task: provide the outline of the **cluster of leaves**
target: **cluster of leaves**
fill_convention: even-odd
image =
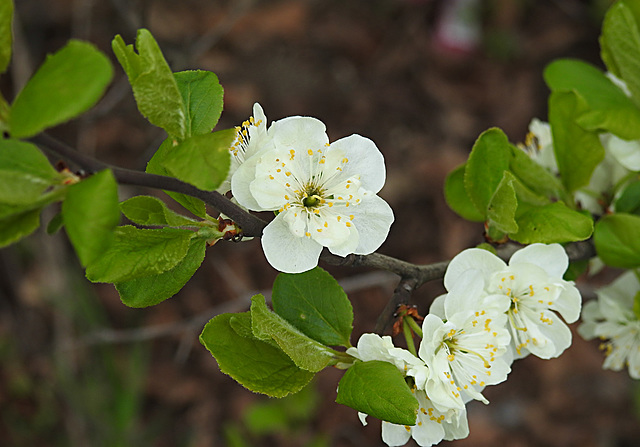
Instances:
[[[414,425],[418,405],[401,373],[394,365],[384,362],[359,362],[332,347],[350,347],[353,317],[352,305],[346,295],[332,275],[317,267],[302,274],[280,274],[275,280],[271,298],[273,311],[268,309],[264,296],[258,294],[252,298],[250,311],[242,313],[229,313],[216,316],[206,325],[200,337],[202,343],[216,359],[221,370],[250,390],[274,397],[282,397],[299,391],[320,371],[329,366],[349,368],[340,382],[336,401],[381,419],[401,424]]]
[[[63,49],[48,57],[10,105],[0,97],[0,124],[7,138],[0,138],[0,246],[6,246],[30,234],[39,227],[42,208],[61,201],[61,210],[48,225],[48,232],[54,232],[64,226],[90,281],[114,283],[125,304],[135,307],[154,305],[176,294],[192,276],[202,263],[207,245],[224,235],[218,230],[218,220],[208,215],[203,201],[183,194],[167,193],[197,218],[191,218],[172,210],[162,201],[152,196],[137,196],[119,204],[116,178],[112,170],[106,169],[89,176],[75,175],[66,168],[57,170],[34,144],[26,140],[85,112],[99,100],[113,77],[113,69],[108,58],[90,44],[72,39]],[[147,172],[178,178],[203,190],[213,191],[225,180],[229,166],[229,148],[235,137],[235,129],[212,132],[222,112],[223,90],[215,74],[207,71],[188,71],[172,73],[152,35],[142,28],[136,39],[137,53],[117,35],[113,42],[113,50],[128,76],[139,110],[153,124],[165,130],[169,136],[148,163]],[[6,69],[11,55],[11,2],[3,1],[0,28],[0,69]],[[121,213],[138,226],[120,225]]]
[[[625,82],[631,93],[629,97],[599,69],[583,61],[566,59],[554,61],[545,69],[544,78],[551,91],[548,103],[553,146],[558,175],[540,165],[524,151],[509,142],[507,137],[500,129],[489,129],[478,138],[466,163],[452,172],[446,180],[445,193],[449,206],[461,216],[471,221],[484,222],[490,239],[498,241],[508,238],[524,244],[539,243],[564,243],[588,239],[593,236],[598,256],[607,264],[615,267],[634,268],[640,266],[640,180],[635,172],[621,183],[622,191],[610,191],[611,203],[605,204],[609,211],[616,210],[603,216],[594,216],[580,208],[574,197],[575,192],[588,185],[597,166],[603,161],[606,154],[599,136],[605,131],[625,140],[640,140],[640,74],[637,67],[640,62],[640,2],[633,0],[621,0],[610,8],[604,21],[601,38],[602,57],[609,71]]]

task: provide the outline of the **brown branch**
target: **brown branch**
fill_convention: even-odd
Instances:
[[[249,213],[216,191],[204,191],[192,185],[172,177],[153,174],[121,168],[109,165],[79,152],[60,141],[46,134],[41,134],[32,138],[31,141],[47,151],[52,152],[61,157],[72,162],[88,173],[94,173],[106,169],[111,169],[116,179],[119,183],[146,187],[185,194],[199,199],[226,215],[242,228],[243,234],[253,237],[259,237],[267,223],[253,214]]]

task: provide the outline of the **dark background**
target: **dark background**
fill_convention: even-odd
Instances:
[[[599,65],[598,32],[606,1],[496,0],[479,2],[475,17],[482,32],[474,48],[454,49],[437,37],[449,1],[353,0],[262,1],[170,0],[16,0],[15,51],[12,66],[0,83],[3,93],[10,101],[44,58],[72,37],[91,41],[113,60],[117,75],[102,101],[86,116],[52,130],[52,134],[83,152],[120,166],[142,170],[164,136],[138,114],[127,81],[109,46],[116,33],[132,44],[137,27],[146,27],[154,34],[173,70],[200,69],[215,71],[225,89],[225,107],[219,128],[235,126],[250,116],[254,101],[261,102],[269,121],[292,115],[313,115],[326,123],[331,141],[356,132],[374,140],[387,160],[387,183],[381,194],[393,207],[397,220],[380,252],[420,264],[443,260],[482,241],[482,225],[466,223],[447,208],[441,189],[446,174],[465,159],[479,133],[497,125],[515,142],[524,140],[531,117],[546,118],[547,90],[541,77],[544,66],[557,57],[577,57]],[[252,394],[219,372],[216,362],[197,340],[204,323],[216,313],[245,310],[251,294],[268,291],[277,273],[265,262],[258,240],[212,246],[201,269],[179,295],[151,309],[125,308],[112,285],[91,285],[86,279],[62,232],[52,237],[42,231],[0,252],[0,445],[15,446],[380,446],[380,423],[371,418],[363,429],[354,410],[333,403],[340,371],[324,370],[306,391],[291,399],[275,400]],[[597,341],[588,343],[576,336],[573,346],[559,359],[545,361],[530,357],[515,364],[507,382],[485,390],[491,405],[469,404],[470,438],[454,443],[459,446],[636,446],[640,440],[640,430],[633,396],[639,390],[626,373],[604,372]],[[361,333],[371,331],[398,279],[384,272],[324,266],[341,281],[352,300],[355,312],[354,344]],[[413,297],[422,315],[443,287],[435,282],[418,290]],[[586,297],[593,297],[593,287],[611,278],[611,271],[578,282]],[[157,192],[121,187],[121,200],[135,194]],[[56,212],[53,208],[42,215],[45,225]]]

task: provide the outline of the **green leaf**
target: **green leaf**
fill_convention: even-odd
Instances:
[[[512,155],[509,166],[510,171],[517,177],[519,181],[533,192],[549,198],[558,198],[563,197],[566,193],[562,184],[557,177],[530,157],[522,150],[511,145]]]
[[[211,132],[219,120],[223,107],[223,89],[214,73],[208,71],[197,70],[193,71],[186,71],[174,73],[178,88],[182,96],[187,114],[186,117],[186,137],[204,134]]]
[[[615,200],[615,208],[616,212],[623,213],[640,215],[640,179],[631,183],[625,188],[620,196]]]
[[[486,216],[487,208],[495,191],[502,180],[504,171],[508,170],[511,157],[511,149],[506,135],[497,127],[484,131],[475,142],[465,168],[464,179],[464,184],[467,194],[480,213]]]
[[[628,268],[635,268],[640,267],[640,216],[620,213],[610,215],[606,215],[599,220],[596,224],[594,234],[594,242],[597,254],[605,264],[613,267]]]
[[[137,34],[136,43],[137,55],[132,44],[127,46],[121,36],[117,35],[112,42],[112,49],[127,75],[133,91],[139,111],[153,124],[164,129],[172,139],[183,140],[187,135],[187,114],[184,103],[175,78],[158,45],[150,32],[145,29],[140,29]]]
[[[465,164],[462,164],[449,173],[445,180],[444,189],[445,200],[450,208],[459,215],[465,219],[475,222],[484,222],[485,218],[484,214],[479,212],[469,197],[464,186],[464,182]]]
[[[309,271],[298,274],[280,273],[274,283],[272,294],[272,304],[274,311],[303,333],[324,345],[333,346],[351,346],[349,341],[352,330],[353,312],[351,304],[343,290],[334,278],[319,266]]]
[[[568,91],[575,90],[586,102],[589,109],[577,117],[577,123],[587,130],[607,130],[627,140],[640,139],[640,110],[628,96],[618,87],[599,69],[583,61],[568,59],[563,59],[552,62],[544,71],[544,77],[550,89],[554,91]]]
[[[0,73],[4,73],[11,59],[12,45],[12,23],[14,6],[12,0],[0,0]]]
[[[272,312],[268,309],[263,295],[257,295],[252,298],[251,310],[252,330],[254,335],[261,340],[273,339],[278,345],[293,361],[299,368],[313,372],[317,372],[330,365],[333,359],[332,350],[305,335],[280,316]]]
[[[54,54],[49,56],[17,96],[12,105],[9,123],[12,138],[28,138],[41,132],[45,129],[65,122],[83,113],[95,104],[103,94],[113,75],[113,70],[108,58],[91,44],[71,39],[67,45]]]
[[[605,17],[602,30],[601,43],[604,49],[603,57],[608,66],[613,64],[612,71],[624,80],[632,94],[636,104],[640,105],[640,33],[633,9],[629,7],[630,2],[620,1],[610,8]]]
[[[56,233],[64,226],[64,222],[62,212],[58,212],[49,222],[46,229],[47,234],[52,235]]]
[[[574,92],[552,92],[549,99],[549,120],[551,125],[556,159],[562,182],[569,192],[573,192],[579,188],[587,185],[595,168],[604,158],[604,150],[597,133],[585,130],[576,123],[576,118],[589,109],[583,98]]]
[[[120,220],[117,186],[115,178],[110,170],[104,170],[85,179],[69,188],[67,196],[62,205],[62,212],[65,228],[70,240],[74,247],[82,265],[86,267],[100,257],[113,241],[113,232]]]
[[[39,208],[11,214],[0,219],[0,248],[11,244],[29,235],[39,227],[40,223],[40,216],[41,208]]]
[[[162,162],[166,170],[172,175],[201,189],[209,191],[215,190],[226,178],[229,170],[230,162],[230,154],[229,149],[235,137],[235,129],[228,129],[211,133],[193,136],[183,141],[166,153]]]
[[[515,216],[518,203],[513,183],[518,181],[509,171],[504,171],[503,176],[487,207],[487,217],[489,221],[489,225],[494,227],[498,230],[505,233],[514,233],[518,231],[518,226],[515,220]]]
[[[9,139],[0,140],[0,203],[21,205],[36,202],[49,187],[59,182],[61,178],[60,174],[53,168],[46,157],[33,144]]]
[[[419,404],[417,400],[413,395],[402,374],[393,364],[381,361],[369,361],[367,362],[358,362],[348,369],[339,383],[338,392],[336,402],[347,406],[376,418],[396,424],[410,426],[415,426]]]
[[[172,176],[165,167],[163,163],[166,156],[176,146],[170,139],[166,139],[161,145],[148,163],[145,172],[159,175]],[[205,204],[202,200],[186,195],[169,191],[163,191],[181,205],[196,216],[203,218],[206,216],[206,208]]]
[[[160,274],[138,278],[123,282],[116,283],[115,286],[120,295],[122,302],[129,307],[141,308],[155,305],[177,294],[195,273],[198,269],[204,260],[206,248],[206,243],[200,240],[193,239],[186,255],[176,266]]]
[[[584,240],[589,238],[593,231],[593,220],[588,216],[580,212],[569,209],[563,202],[555,202],[544,206],[531,208],[516,218],[519,229],[517,233],[510,234],[510,238],[523,244],[542,243],[548,244],[553,243],[563,243]]]
[[[200,341],[211,353],[217,361],[221,371],[230,376],[249,390],[275,397],[283,397],[289,394],[298,392],[310,381],[314,373],[300,369],[293,362],[279,347],[251,336],[246,336],[250,331],[251,322],[248,313],[242,314],[221,314],[210,320],[204,328],[200,336]],[[234,328],[240,326],[245,326],[244,330],[239,331]],[[232,325],[231,320],[236,323]]]
[[[132,226],[122,226],[115,229],[113,242],[105,252],[93,262],[87,266],[86,273],[87,278],[93,282],[119,283],[142,277],[160,274],[174,268],[187,254],[193,232],[186,230],[169,228],[157,229],[139,229]]]
[[[154,226],[193,226],[198,224],[198,222],[185,216],[183,216],[169,209],[164,202],[155,197],[149,196],[135,196],[121,203],[120,208],[124,215],[133,222],[139,225]]]

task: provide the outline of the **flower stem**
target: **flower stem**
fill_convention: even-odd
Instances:
[[[421,338],[423,338],[423,332],[421,328],[414,318],[410,317],[406,317],[405,320],[413,331]]]
[[[410,317],[403,317],[403,332],[407,345],[409,351],[415,356],[417,356],[417,353],[410,324],[407,320],[414,320]]]

